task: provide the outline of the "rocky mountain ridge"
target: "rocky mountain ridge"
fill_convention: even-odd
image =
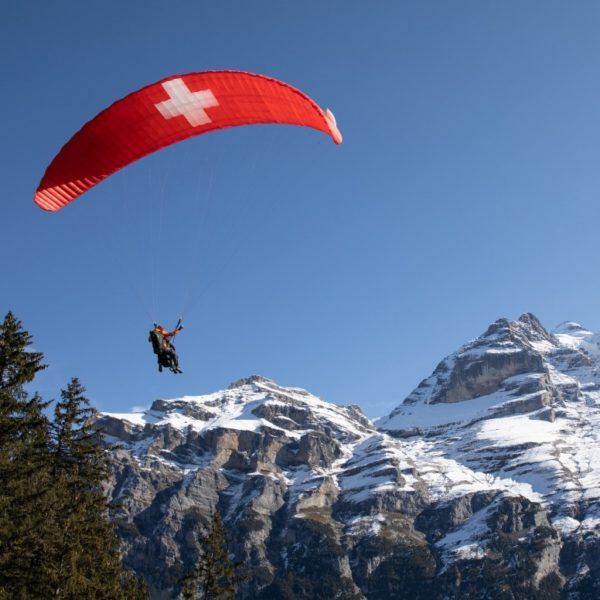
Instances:
[[[197,534],[202,532],[217,508],[232,533],[231,552],[248,567],[249,579],[240,586],[239,598],[600,598],[600,467],[597,428],[600,412],[600,338],[575,323],[565,323],[549,334],[533,315],[527,314],[514,321],[501,319],[445,360],[389,415],[373,423],[355,406],[334,406],[301,389],[283,387],[258,375],[232,384],[228,389],[205,396],[156,401],[144,413],[104,414],[99,418],[112,454],[111,496],[120,507],[115,517],[128,564],[147,577],[155,598],[176,598],[181,577],[198,556]]]

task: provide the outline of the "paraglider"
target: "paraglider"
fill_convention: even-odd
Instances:
[[[328,134],[336,144],[341,144],[342,136],[331,111],[322,109],[306,94],[286,83],[266,76],[240,71],[227,70],[198,72],[168,77],[138,90],[115,102],[84,125],[62,148],[48,166],[35,194],[34,201],[41,209],[56,212],[117,171],[145,156],[167,146],[204,133],[231,127],[254,124],[287,124],[312,128]],[[169,333],[159,326],[153,328],[148,338],[158,359],[159,372],[166,368],[175,373],[181,373],[176,352],[171,340],[182,328],[180,321],[175,329]]]
[[[45,210],[53,211],[59,210],[100,182],[122,168],[143,157],[164,147],[197,135],[220,129],[243,125],[277,123],[303,126],[326,132],[337,145],[343,141],[331,111],[322,109],[304,93],[284,82],[261,75],[238,71],[207,71],[169,77],[134,92],[114,103],[83,126],[63,147],[48,166],[35,194],[35,203]]]
[[[184,372],[180,368],[177,354],[172,339],[175,336],[183,329],[183,325],[180,320],[173,331],[166,331],[162,325],[154,324],[153,328],[149,333],[148,341],[152,344],[153,350],[157,357],[159,372],[162,372],[164,367],[170,370],[174,373],[180,373]]]

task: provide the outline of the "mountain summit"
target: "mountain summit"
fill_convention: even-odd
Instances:
[[[530,486],[529,498],[541,501],[550,509],[555,524],[564,529],[594,527],[600,513],[600,467],[595,459],[600,439],[600,350],[597,336],[575,323],[564,323],[552,334],[548,333],[534,316],[527,314],[514,321],[498,320],[485,333],[442,361],[431,376],[423,381],[400,406],[378,422],[379,428],[393,435],[422,437],[433,452],[452,457],[475,471],[487,472]]]
[[[249,578],[240,588],[240,598],[423,598],[493,598],[508,592],[515,598],[596,598],[600,584],[600,463],[598,456],[600,409],[600,338],[576,323],[564,323],[550,334],[531,313],[514,320],[498,319],[483,334],[443,360],[396,409],[374,425],[357,406],[336,406],[301,389],[285,387],[259,375],[243,379],[214,394],[155,401],[147,412],[103,415],[99,418],[112,454],[111,495],[120,508],[116,519],[128,565],[147,577],[155,598],[174,597],[182,574],[196,561],[198,537],[217,508],[232,534],[231,552],[248,567]]]

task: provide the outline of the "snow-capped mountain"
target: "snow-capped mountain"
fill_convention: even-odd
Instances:
[[[429,451],[451,458],[477,472],[486,472],[519,484],[519,493],[544,504],[550,511],[555,525],[566,530],[593,527],[600,523],[600,337],[573,323],[564,323],[549,335],[533,315],[524,315],[514,323],[503,319],[493,324],[484,334],[441,362],[431,377],[423,381],[403,403],[378,423],[380,429],[399,435],[417,434],[424,439]]]
[[[600,436],[600,337],[574,323],[565,323],[549,334],[533,315],[527,314],[514,321],[499,319],[482,335],[445,359],[397,408],[374,425],[357,406],[336,406],[297,388],[286,388],[257,375],[210,395],[155,401],[149,411],[127,414],[103,414],[100,419],[107,443],[113,444],[111,495],[121,508],[116,518],[128,564],[148,578],[156,598],[174,597],[182,575],[198,557],[197,537],[218,507],[232,535],[231,550],[249,568],[250,576],[239,591],[243,598],[600,598],[600,461],[595,460]]]

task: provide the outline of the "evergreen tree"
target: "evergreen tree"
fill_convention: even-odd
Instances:
[[[9,311],[0,327],[0,600],[58,599],[147,600],[148,594],[144,581],[123,569],[120,563],[117,539],[108,519],[108,503],[102,487],[107,477],[107,458],[92,422],[95,412],[84,395],[85,390],[76,378],[71,381],[55,408],[55,419],[52,425],[44,414],[49,405],[36,394],[30,397],[25,388],[44,367],[42,354],[31,350],[31,336],[23,330],[20,322]]]
[[[48,540],[44,534],[47,530],[45,508],[50,478],[48,459],[48,423],[43,411],[47,406],[37,394],[30,398],[24,387],[33,381],[36,373],[44,369],[42,354],[28,349],[31,344],[31,337],[22,327],[21,323],[9,311],[0,327],[0,576],[0,597],[19,598],[30,598],[35,570],[45,553]]]
[[[26,395],[22,389],[25,384],[32,382],[37,373],[47,367],[42,364],[43,357],[42,353],[27,350],[32,341],[30,334],[22,328],[21,322],[9,311],[0,327],[0,390],[13,392],[17,401],[25,399]]]
[[[207,600],[234,600],[236,590],[236,566],[229,557],[226,535],[220,514],[215,511],[210,528],[207,534],[201,541],[201,552],[199,560],[192,572],[185,578],[181,596],[185,600],[193,600],[200,598]]]
[[[54,596],[67,599],[84,598],[120,598],[123,574],[118,551],[118,542],[108,518],[108,502],[102,486],[107,477],[107,455],[100,443],[98,430],[91,424],[96,413],[85,396],[85,389],[75,377],[61,393],[61,399],[55,406],[55,419],[52,425],[52,472],[57,492],[55,509],[56,535],[48,573],[55,585]]]

